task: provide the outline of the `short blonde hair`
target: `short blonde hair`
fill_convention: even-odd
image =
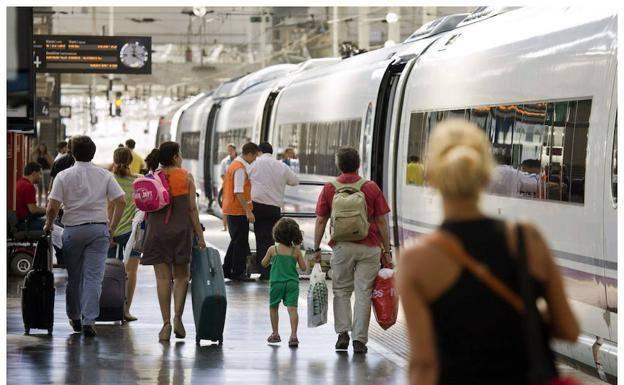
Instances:
[[[494,165],[490,144],[484,132],[471,122],[461,119],[450,119],[440,123],[433,131],[429,140],[427,162],[427,176],[433,186],[439,190],[444,197],[457,198],[476,198],[489,182]]]

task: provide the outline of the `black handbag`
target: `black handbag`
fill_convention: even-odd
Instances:
[[[518,284],[519,294],[522,299],[525,306],[524,321],[523,325],[525,338],[528,368],[528,376],[530,385],[543,385],[551,383],[558,378],[558,374],[555,364],[555,358],[549,344],[551,338],[548,326],[542,318],[536,304],[537,297],[535,291],[534,285],[528,270],[524,231],[521,225],[516,225],[518,248]]]

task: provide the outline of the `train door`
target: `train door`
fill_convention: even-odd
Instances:
[[[369,161],[370,167],[370,179],[376,182],[380,187],[390,202],[391,207],[396,206],[392,202],[392,192],[391,184],[393,180],[391,173],[391,146],[395,142],[392,139],[391,130],[393,118],[393,110],[395,103],[400,78],[406,63],[405,61],[397,61],[389,65],[382,79],[377,99],[377,105],[375,109],[375,113],[372,137],[371,153]],[[391,236],[390,241],[392,245],[398,245],[398,234],[396,224],[396,219],[395,210],[391,210],[389,221]]]
[[[405,62],[397,62],[390,65],[386,71],[381,83],[377,99],[372,136],[371,156],[369,161],[370,167],[370,179],[375,181],[387,195],[390,179],[387,171],[389,168],[389,160],[387,151],[390,145],[390,131],[392,119],[392,111],[395,100],[398,82],[401,74],[405,66]]]
[[[216,137],[216,132],[215,134],[217,116],[220,109],[220,103],[216,102],[212,106],[208,116],[205,135],[204,150],[204,160],[203,158],[204,165],[203,169],[204,181],[204,189],[206,198],[209,200],[209,206],[211,208],[214,200],[212,175],[214,170],[213,157],[214,159],[213,152],[215,151]]]
[[[276,91],[270,93],[263,109],[262,116],[260,131],[260,138],[259,143],[262,142],[269,141],[269,137],[271,120],[273,108],[278,94],[278,92]]]

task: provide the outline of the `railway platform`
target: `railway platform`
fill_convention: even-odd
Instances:
[[[96,325],[98,336],[93,339],[85,339],[79,334],[73,334],[65,315],[66,270],[55,269],[56,293],[54,334],[50,338],[46,334],[25,336],[21,318],[19,291],[22,279],[10,278],[8,288],[7,319],[7,384],[33,384],[285,384],[405,384],[407,380],[407,367],[408,348],[405,324],[400,316],[398,323],[384,332],[372,318],[368,355],[334,352],[335,337],[331,306],[328,317],[328,324],[315,328],[308,328],[306,324],[306,303],[307,281],[302,281],[299,302],[300,325],[299,332],[300,346],[296,349],[290,349],[285,341],[279,346],[268,346],[265,339],[270,333],[270,323],[268,311],[268,284],[259,282],[228,284],[228,309],[223,346],[211,345],[206,342],[197,347],[194,338],[195,331],[189,297],[183,319],[187,332],[186,339],[173,339],[168,343],[157,342],[161,321],[157,302],[154,273],[150,267],[141,266],[132,311],[139,321],[118,325],[100,322]],[[227,233],[222,231],[220,219],[203,214],[201,219],[206,228],[205,239],[224,254],[229,240]],[[578,377],[586,385],[598,385],[604,382],[561,364],[562,372]],[[283,307],[280,311],[280,330],[283,337],[288,335],[287,314]],[[249,241],[254,244],[253,233]]]

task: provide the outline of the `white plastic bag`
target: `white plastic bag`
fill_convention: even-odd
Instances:
[[[57,248],[62,249],[62,237],[64,229],[64,228],[55,224],[54,223],[52,227],[51,236],[52,244],[57,247]]]
[[[130,257],[131,252],[135,246],[136,241],[135,240],[137,236],[137,227],[140,223],[144,221],[145,213],[139,210],[137,210],[133,218],[132,225],[132,231],[126,246],[124,249],[124,260],[127,261]]]
[[[316,263],[313,268],[310,277],[310,284],[308,292],[308,327],[316,327],[327,323],[328,299],[328,289],[325,280],[325,274],[322,270],[320,264]]]

